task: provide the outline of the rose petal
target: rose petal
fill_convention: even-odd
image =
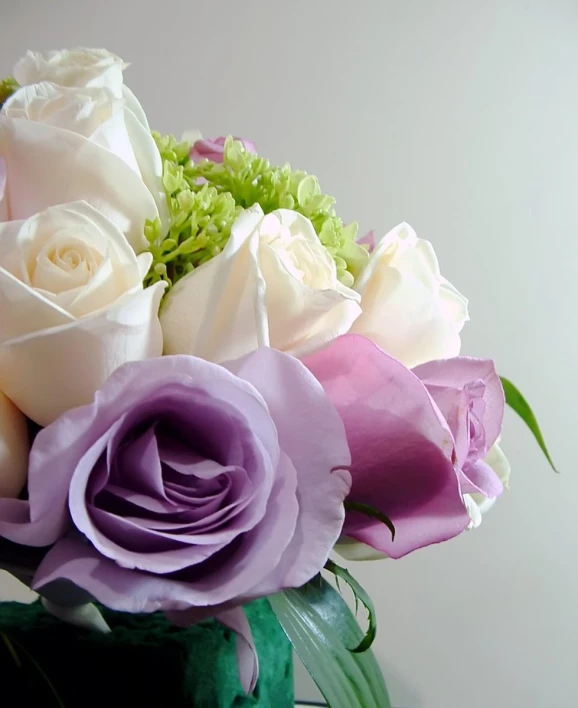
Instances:
[[[419,239],[411,227],[403,222],[378,242],[355,286],[362,296],[362,315],[354,322],[351,332],[366,336],[407,366],[412,367],[429,360],[458,355],[460,348],[460,332],[467,318],[467,300],[440,275],[439,266],[434,250],[429,242]]]
[[[0,345],[0,387],[28,417],[41,425],[47,425],[64,412],[91,401],[95,392],[120,365],[128,361],[160,356],[162,349],[162,338],[157,313],[164,286],[160,283],[121,299],[118,305],[100,314],[6,341]]]
[[[259,671],[258,657],[255,645],[253,639],[251,629],[243,608],[236,608],[232,610],[221,612],[216,618],[226,626],[234,631],[237,635],[237,640],[236,651],[240,682],[243,689],[247,695],[253,692],[256,685]]]
[[[435,386],[437,390],[444,388],[461,389],[470,383],[479,380],[483,381],[485,388],[483,395],[485,410],[482,423],[485,431],[487,448],[489,449],[497,440],[501,431],[505,405],[503,389],[493,361],[489,359],[479,359],[468,357],[457,357],[448,359],[433,361],[421,365],[415,368],[414,373],[428,386]],[[448,412],[441,401],[437,401],[444,416]]]
[[[69,536],[57,542],[46,555],[35,576],[34,589],[46,596],[44,585],[67,580],[89,593],[101,603],[112,609],[134,613],[177,610],[202,611],[202,607],[215,606],[234,600],[241,602],[250,589],[263,580],[275,567],[293,535],[298,511],[295,496],[296,479],[291,477],[292,466],[286,466],[277,480],[264,521],[254,530],[244,535],[242,542],[222,568],[219,564],[212,574],[206,574],[193,568],[189,578],[180,579],[123,568],[74,535]]]
[[[265,287],[257,266],[257,244],[241,251],[245,238],[246,231],[254,229],[263,217],[260,206],[246,211],[234,225],[229,241],[223,252],[177,282],[165,298],[160,316],[164,339],[164,354],[193,354],[209,361],[218,362],[235,359],[262,346],[269,346],[269,336],[266,314],[259,302],[263,297]],[[190,308],[191,297],[195,302],[195,308]],[[240,250],[240,257],[235,257]]]
[[[469,520],[460,492],[457,476],[452,463],[453,443],[451,433],[421,381],[400,363],[363,337],[348,335],[338,339],[326,348],[305,358],[304,362],[320,381],[343,419],[352,456],[352,480],[351,499],[375,507],[387,515],[396,527],[395,541],[384,524],[355,513],[347,513],[343,533],[395,558],[400,557],[418,548],[454,537],[467,527]]]
[[[461,485],[462,493],[478,493],[489,498],[494,498],[499,496],[503,491],[503,485],[499,478],[490,466],[484,460],[478,460],[475,462],[467,465],[463,470],[463,475],[465,480]]]
[[[145,219],[154,220],[158,215],[158,210],[150,192],[139,175],[118,156],[77,134],[51,126],[22,119],[11,119],[0,115],[0,155],[6,162],[8,186],[8,214],[10,219],[23,219],[56,204],[85,200],[117,224],[137,252],[144,250],[148,245],[144,236]]]
[[[343,501],[349,491],[350,479],[347,469],[351,460],[342,421],[318,382],[298,359],[265,347],[246,358],[224,364],[229,370],[253,384],[264,398],[277,427],[281,449],[289,451],[297,474],[297,490],[300,514],[294,536],[274,573],[267,578],[266,585],[255,588],[255,594],[268,594],[284,588],[303,585],[315,575],[324,564],[341,532],[344,516]],[[299,416],[287,416],[287,408],[300,411]]]

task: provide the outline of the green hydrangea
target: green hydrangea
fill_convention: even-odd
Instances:
[[[0,81],[0,109],[6,101],[20,86],[13,77],[8,77]]]
[[[322,193],[317,179],[303,171],[295,171],[287,164],[280,167],[271,166],[268,160],[246,151],[241,142],[229,137],[225,142],[222,164],[204,160],[195,164],[189,158],[190,144],[186,142],[179,143],[171,136],[161,136],[154,133],[164,164],[163,178],[169,204],[170,230],[164,238],[160,231],[160,223],[147,223],[146,233],[153,256],[153,266],[144,284],[150,284],[162,278],[170,284],[219,253],[228,240],[232,225],[242,210],[258,203],[266,214],[280,208],[294,209],[310,219],[320,240],[335,261],[339,278],[344,285],[350,286],[368,258],[367,250],[355,242],[357,224],[344,225],[333,209],[334,199]]]

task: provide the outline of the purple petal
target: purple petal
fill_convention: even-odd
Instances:
[[[253,691],[256,685],[259,671],[258,656],[254,643],[250,626],[243,608],[236,608],[231,610],[220,613],[216,618],[223,624],[237,634],[237,642],[236,651],[240,682],[243,689],[248,696]]]
[[[121,567],[75,535],[64,538],[49,551],[35,575],[34,586],[39,593],[44,585],[66,579],[88,592],[97,600],[109,608],[134,613],[161,610],[186,610],[217,605],[235,600],[239,605],[249,596],[252,588],[264,580],[274,569],[294,534],[298,511],[295,495],[296,481],[294,469],[290,466],[283,469],[273,489],[265,518],[250,532],[243,534],[237,547],[231,550],[231,555],[223,565],[218,564],[212,573],[191,569],[191,573],[184,572],[180,578],[146,573]]]
[[[258,656],[249,623],[242,607],[222,610],[214,617],[228,628],[234,631],[237,635],[236,650],[238,670],[241,685],[247,696],[253,691],[256,685],[259,671]],[[186,611],[182,612],[175,611],[165,613],[169,620],[178,626],[185,628],[199,620],[192,614]]]
[[[503,389],[493,361],[488,359],[479,359],[468,357],[457,357],[449,359],[439,360],[426,363],[414,368],[414,373],[424,382],[427,387],[434,386],[438,389],[445,388],[462,389],[476,380],[483,381],[485,388],[483,396],[485,403],[485,411],[482,422],[485,430],[486,442],[486,448],[489,449],[497,440],[501,431],[505,405]],[[440,407],[445,415],[444,409]]]
[[[369,254],[375,249],[376,243],[376,234],[375,230],[371,230],[363,236],[357,239],[357,243],[368,246]]]
[[[299,586],[311,579],[323,566],[340,534],[344,518],[343,501],[349,491],[350,479],[347,469],[351,460],[342,420],[318,382],[301,362],[290,356],[269,348],[264,348],[224,366],[253,384],[265,400],[277,428],[281,448],[288,456],[297,473],[297,496],[299,504],[299,517],[294,536],[276,570],[258,590],[265,595],[283,588]]]
[[[221,136],[216,138],[206,139],[200,139],[193,144],[190,151],[190,157],[195,163],[205,158],[216,163],[223,163],[224,145],[227,137]],[[233,139],[241,142],[248,153],[257,153],[255,144],[251,141],[236,137]]]
[[[490,466],[484,460],[477,460],[476,462],[466,465],[463,469],[463,480],[461,484],[462,493],[478,493],[488,498],[493,499],[501,495],[503,491],[503,485],[498,476]]]
[[[363,542],[394,558],[398,558],[418,548],[454,537],[467,527],[469,518],[461,496],[457,475],[452,462],[454,451],[452,435],[439,411],[422,383],[411,371],[362,336],[347,335],[336,340],[325,349],[306,358],[305,363],[321,382],[344,420],[352,456],[352,487],[349,499],[373,506],[387,515],[396,527],[395,542],[383,524],[371,520],[357,513],[348,513],[344,527],[344,534]]]

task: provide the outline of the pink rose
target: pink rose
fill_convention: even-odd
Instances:
[[[503,484],[498,475],[485,459],[501,433],[505,404],[503,389],[493,361],[466,357],[458,357],[429,362],[412,370],[422,381],[448,423],[455,442],[456,464],[459,470],[461,490],[465,494],[478,494],[488,499],[494,499],[503,492]]]
[[[347,511],[343,532],[346,541],[353,539],[393,558],[398,558],[419,548],[455,537],[467,527],[470,521],[460,488],[460,474],[454,465],[456,450],[452,431],[424,384],[415,374],[363,336],[346,335],[335,340],[326,348],[304,358],[304,362],[321,383],[343,419],[352,457],[351,473],[352,487],[348,500],[374,507],[389,517],[396,528],[395,540],[384,523],[357,512]]]

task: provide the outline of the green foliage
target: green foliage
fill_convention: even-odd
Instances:
[[[543,435],[535,415],[529,404],[522,394],[513,383],[504,377],[500,377],[504,391],[506,403],[518,414],[528,427],[553,470],[557,471],[546,445]]]
[[[376,520],[379,521],[387,526],[391,533],[392,541],[395,539],[395,526],[389,517],[382,512],[370,505],[350,500],[346,500],[344,506],[346,511],[359,513]]]
[[[365,637],[344,599],[325,579],[318,575],[301,588],[287,590],[267,598],[300,659],[321,691],[331,708],[389,708],[390,702],[381,671],[371,649],[358,653],[351,651],[350,647],[358,647]]]
[[[169,234],[160,234],[160,223],[148,222],[145,231],[153,258],[153,264],[144,285],[149,285],[162,278],[171,285],[184,275],[219,253],[229,238],[232,225],[241,211],[258,203],[266,214],[280,208],[294,209],[310,219],[320,239],[336,263],[338,277],[346,286],[351,286],[368,258],[368,250],[355,242],[357,224],[344,225],[333,209],[334,198],[322,193],[317,179],[303,171],[293,171],[289,165],[278,167],[271,166],[268,160],[246,151],[241,142],[228,137],[225,143],[222,164],[204,160],[194,164],[189,158],[190,144],[186,142],[178,143],[173,136],[163,136],[153,133],[163,161],[163,180],[169,204],[170,224]]]
[[[370,648],[377,634],[377,621],[375,609],[372,601],[369,595],[365,590],[346,569],[338,565],[329,559],[325,565],[325,569],[334,574],[337,580],[340,579],[344,580],[350,588],[354,595],[356,603],[356,611],[359,601],[363,604],[367,610],[368,614],[368,628],[363,638],[358,645],[350,649],[355,653],[360,653],[365,651]]]

